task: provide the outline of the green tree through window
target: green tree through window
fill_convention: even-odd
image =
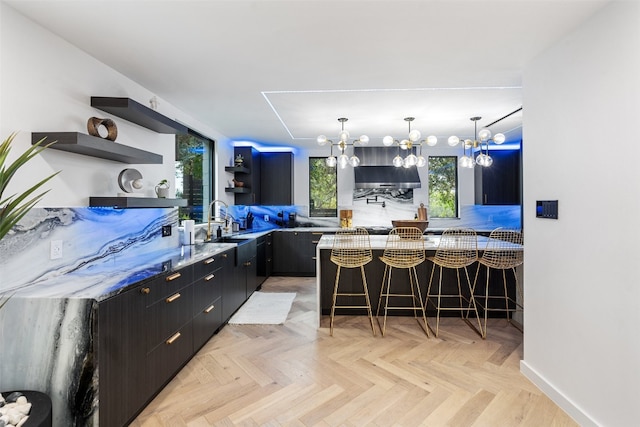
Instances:
[[[457,173],[457,158],[454,156],[430,156],[428,162],[429,174],[428,172],[429,190],[429,216],[436,218],[455,218],[458,214],[458,207],[457,188],[458,184]]]
[[[188,206],[179,208],[180,219],[193,219],[198,223],[203,222],[206,214],[205,205],[208,206],[213,186],[210,178],[214,176],[212,163],[213,141],[207,138],[190,133],[185,135],[176,135],[176,151],[175,155],[176,161],[176,197],[187,199]]]
[[[333,168],[326,166],[325,158],[313,157],[309,157],[309,217],[337,217],[337,172],[335,167]]]

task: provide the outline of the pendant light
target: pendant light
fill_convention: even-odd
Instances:
[[[484,167],[488,167],[492,165],[493,161],[489,154],[489,143],[492,142],[498,145],[503,143],[506,140],[504,134],[498,133],[492,137],[491,131],[487,128],[482,128],[478,133],[477,128],[477,121],[481,119],[478,115],[469,119],[474,122],[474,139],[465,139],[463,142],[463,155],[459,160],[459,167],[472,168],[477,164]],[[448,139],[448,145],[455,146],[460,142],[460,138],[456,136],[450,136]],[[474,161],[473,156],[473,148],[480,148],[480,153]],[[467,148],[469,152],[467,155]]]
[[[338,135],[340,141],[334,142],[323,135],[319,135],[317,138],[317,142],[321,147],[329,143],[330,145],[330,155],[326,160],[326,165],[329,167],[335,167],[339,164],[342,169],[349,165],[356,167],[360,164],[360,160],[354,153],[351,157],[347,156],[346,151],[347,146],[354,146],[355,144],[366,145],[369,141],[369,137],[366,135],[362,135],[357,139],[352,142],[349,142],[350,133],[344,129],[344,123],[349,119],[342,117],[337,119],[341,124],[341,130]],[[340,151],[340,155],[336,158],[333,154],[333,146],[336,145]]]
[[[427,161],[422,155],[422,146],[424,142],[429,146],[435,146],[437,143],[437,136],[431,135],[425,140],[420,141],[421,135],[420,131],[411,129],[411,122],[416,119],[413,117],[407,117],[403,119],[408,123],[408,137],[399,141],[390,136],[385,136],[383,139],[383,145],[389,147],[395,144],[398,146],[398,153],[392,161],[393,165],[397,167],[403,167],[407,168],[413,166],[422,167],[426,165]],[[408,150],[409,153],[403,158],[400,154],[400,149],[404,150]],[[418,155],[414,154],[418,151]]]

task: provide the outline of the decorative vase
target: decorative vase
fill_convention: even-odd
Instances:
[[[169,185],[167,184],[159,184],[155,186],[155,191],[158,198],[167,198],[169,194]]]

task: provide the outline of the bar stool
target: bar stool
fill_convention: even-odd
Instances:
[[[333,336],[333,329],[335,312],[336,308],[348,308],[352,309],[363,308],[367,309],[369,318],[374,336],[375,336],[375,331],[364,266],[373,259],[369,235],[366,229],[359,227],[353,229],[342,229],[336,232],[333,243],[330,260],[337,265],[337,269],[334,287],[330,320],[330,335]],[[343,292],[338,291],[341,269],[344,268],[359,268],[360,268],[362,279],[363,289],[363,293]],[[346,297],[364,297],[365,301],[365,305],[337,305],[337,299],[339,296]]]
[[[523,312],[523,292],[518,280],[515,268],[523,263],[523,234],[518,230],[503,228],[497,228],[491,232],[486,247],[479,260],[480,264],[486,266],[486,278],[484,294],[480,296],[475,296],[476,303],[484,310],[484,327],[482,331],[483,337],[486,337],[488,311],[495,311],[506,312],[507,322],[522,332],[522,328],[511,321],[515,312]],[[504,295],[489,295],[489,281],[491,269],[502,270]],[[519,302],[510,297],[507,288],[506,273],[509,269],[513,271],[515,282],[516,291],[519,297]],[[498,307],[489,307],[490,299],[497,299],[504,300],[504,308]],[[479,269],[475,276],[473,288],[475,292]]]
[[[389,310],[413,310],[415,319],[420,323],[416,313],[420,310],[424,323],[424,332],[429,336],[427,321],[418,278],[415,267],[425,261],[425,246],[422,231],[415,227],[396,227],[389,232],[383,254],[380,259],[385,265],[379,300],[376,315],[379,324],[379,313],[384,298],[384,317],[381,329],[383,337],[386,330],[387,315]],[[402,269],[408,269],[411,294],[392,293],[390,289],[392,272],[393,268]],[[389,306],[389,298],[411,298],[413,307],[401,306]],[[417,300],[419,307],[415,304]]]
[[[449,228],[443,232],[434,256],[426,258],[433,263],[427,293],[425,305],[428,310],[430,302],[436,311],[436,327],[434,334],[438,337],[441,311],[454,310],[460,310],[461,318],[481,336],[481,326],[474,298],[470,278],[467,267],[473,264],[478,260],[477,237],[475,230],[467,228]],[[442,294],[442,282],[443,268],[456,270],[458,294]],[[460,269],[464,269],[467,278],[468,288],[468,296],[463,294],[460,279]],[[432,291],[433,279],[436,266],[439,266],[439,279],[437,291]],[[478,329],[468,321],[468,315],[472,306],[478,322]],[[449,301],[458,299],[458,306],[443,306],[443,299]],[[463,302],[467,303],[466,308]]]

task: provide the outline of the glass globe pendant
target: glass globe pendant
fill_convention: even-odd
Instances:
[[[450,136],[448,139],[448,145],[453,147],[457,145],[460,141],[459,137],[455,136]]]
[[[404,161],[407,167],[412,166],[413,166],[417,164],[418,160],[417,156],[412,153],[407,156]]]
[[[338,157],[337,161],[341,168],[344,169],[347,165],[349,163],[349,159],[347,155],[343,154],[342,154]]]
[[[384,146],[388,147],[392,145],[393,145],[394,141],[393,137],[391,136],[385,136],[382,141]]]

